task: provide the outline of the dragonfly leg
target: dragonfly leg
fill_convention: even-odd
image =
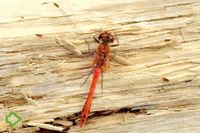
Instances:
[[[97,35],[96,33],[93,37],[94,40],[98,43],[100,43],[99,39],[95,36]]]
[[[117,41],[117,44],[114,45],[110,45],[110,47],[114,47],[119,46],[119,41],[117,35],[114,35]]]
[[[81,87],[85,84],[90,76],[93,72],[94,71],[90,71],[90,73],[88,74],[86,79],[85,80],[80,86]]]

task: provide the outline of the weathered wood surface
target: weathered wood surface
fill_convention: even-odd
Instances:
[[[200,126],[200,57],[200,1],[196,0],[119,0],[111,1],[103,0],[99,1],[95,0],[80,1],[76,0],[70,1],[56,1],[70,17],[64,17],[62,13],[51,4],[45,4],[45,1],[7,0],[0,3],[0,27],[1,31],[0,38],[0,122],[5,123],[1,114],[4,115],[10,111],[15,111],[21,115],[23,119],[23,128],[11,129],[3,123],[0,131],[29,132],[34,132],[42,128],[58,130],[66,129],[70,132],[151,132],[200,132]],[[104,73],[104,93],[101,94],[100,84],[97,88],[91,109],[92,115],[87,124],[81,129],[79,126],[79,117],[74,115],[80,112],[86,99],[91,80],[91,77],[84,87],[80,88],[80,86],[91,69],[92,57],[84,57],[76,55],[66,50],[62,46],[68,46],[63,41],[70,41],[82,52],[87,51],[88,46],[84,41],[86,38],[91,44],[91,49],[95,48],[99,45],[92,40],[92,36],[102,30],[108,30],[117,35],[121,46],[111,48],[113,53],[125,59],[130,65],[123,65],[113,60],[110,61],[109,70]],[[71,18],[78,28],[78,34],[75,30],[70,22]]]

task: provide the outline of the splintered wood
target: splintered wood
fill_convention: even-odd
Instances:
[[[62,131],[65,129],[61,127],[58,127],[48,124],[36,123],[30,122],[28,123],[27,124],[27,125],[32,126],[34,126],[42,128],[51,130],[56,131]]]
[[[115,132],[139,132],[143,133],[150,132],[162,132],[166,133],[185,132],[200,132],[200,126],[200,34],[200,1],[196,0],[122,0],[112,1],[104,0],[66,1],[43,1],[7,0],[0,3],[0,27],[1,31],[0,38],[0,132],[16,132],[25,133],[47,131],[71,132],[75,133],[82,132],[102,132],[106,133]],[[81,129],[79,125],[80,113],[86,99],[92,78],[91,75],[83,87],[80,87],[92,69],[93,54],[84,54],[87,53],[93,53],[99,44],[94,41],[93,36],[100,33],[102,31],[108,31],[117,36],[119,42],[119,46],[111,47],[111,58],[108,64],[110,68],[104,72],[103,79],[104,92],[102,95],[100,81],[97,85],[88,121]],[[22,117],[22,125],[12,128],[5,123],[5,117],[10,111],[14,111]]]

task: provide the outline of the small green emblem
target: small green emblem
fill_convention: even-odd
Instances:
[[[20,116],[16,113],[14,112],[10,112],[10,114],[6,116],[6,123],[10,125],[12,127],[16,125],[22,120]]]

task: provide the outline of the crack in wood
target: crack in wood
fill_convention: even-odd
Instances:
[[[152,22],[159,21],[170,20],[178,18],[182,18],[191,17],[195,15],[196,14],[191,13],[189,14],[183,15],[171,16],[160,18],[154,18],[146,20],[139,21],[139,20],[128,21],[119,23],[119,24],[123,25],[127,25],[126,26],[130,24],[133,24],[147,22]]]
[[[99,117],[107,116],[116,114],[127,113],[132,113],[136,115],[140,115],[143,114],[148,115],[148,109],[151,109],[155,108],[151,105],[141,105],[141,106],[125,107],[119,109],[111,110],[104,110],[91,112],[89,116],[89,119],[91,119]],[[62,132],[66,132],[73,126],[79,125],[78,124],[78,123],[80,119],[81,112],[77,112],[79,113],[73,113],[75,114],[65,117],[59,117],[55,119],[55,121],[58,120],[68,121],[72,122],[72,125],[64,128],[66,129]],[[39,131],[43,131],[52,132],[49,130],[39,129],[41,130]],[[51,121],[50,124],[53,124]],[[56,124],[59,125],[61,124]]]
[[[175,7],[183,6],[195,4],[200,2],[200,1],[195,1],[197,2],[189,2],[176,4],[174,5],[164,6],[164,8]]]

